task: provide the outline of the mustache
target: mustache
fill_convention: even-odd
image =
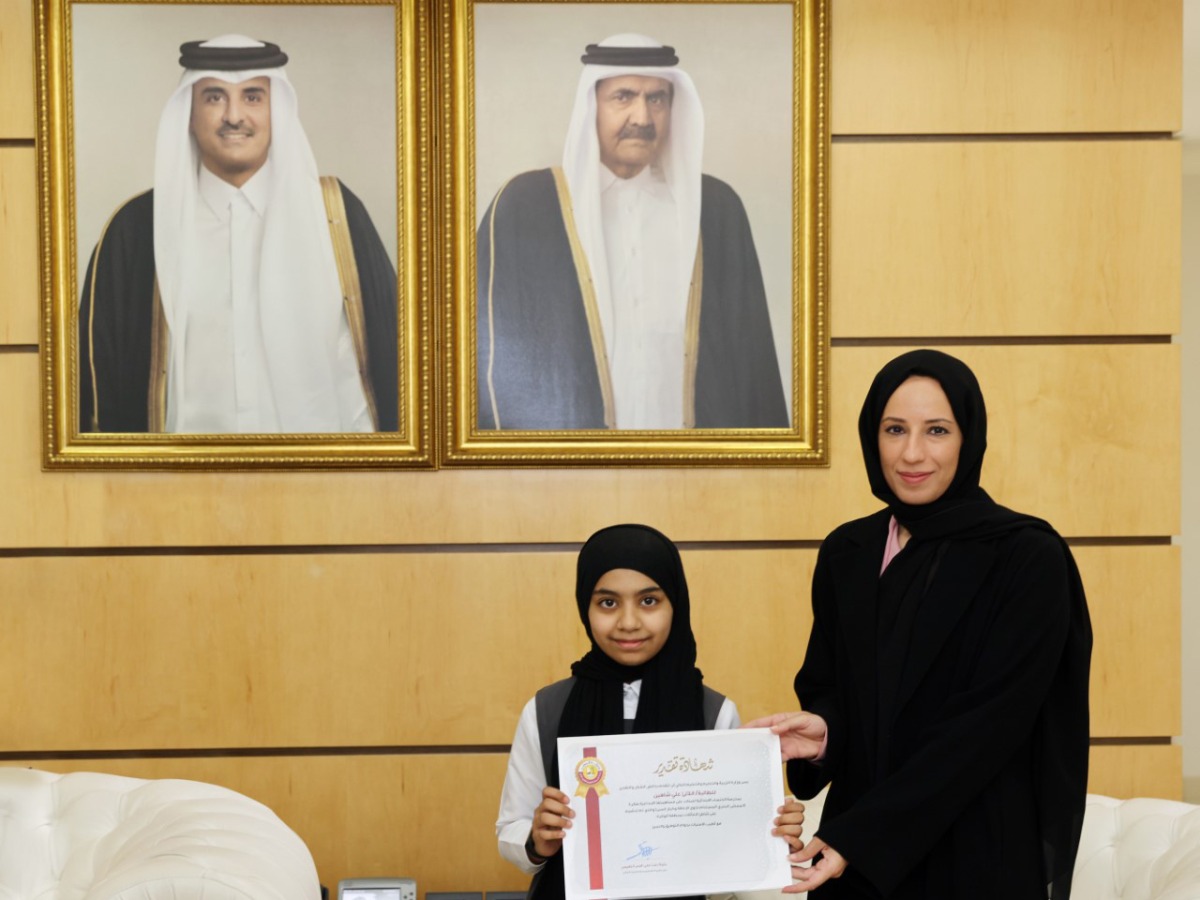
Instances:
[[[639,140],[652,141],[657,138],[657,130],[655,124],[651,123],[646,125],[627,124],[622,127],[618,135],[618,139],[635,139]]]
[[[255,133],[254,129],[248,128],[242,125],[223,125],[218,128],[217,132],[218,136],[225,136],[239,134],[244,135],[251,138]]]

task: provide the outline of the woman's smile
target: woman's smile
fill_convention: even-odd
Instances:
[[[963,437],[945,392],[936,380],[927,376],[911,376],[896,389],[885,406],[878,434],[880,460],[885,480],[899,501],[906,504],[919,505],[935,501],[951,486],[956,470]],[[907,469],[909,465],[923,467],[918,469]]]

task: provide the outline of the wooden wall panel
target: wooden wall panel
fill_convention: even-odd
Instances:
[[[419,473],[41,473],[37,360],[31,355],[0,355],[0,432],[15,436],[0,461],[0,495],[24,515],[0,517],[0,547],[65,547],[515,543],[581,541],[596,528],[614,521],[650,521],[679,541],[819,540],[839,523],[877,508],[863,473],[855,422],[861,401],[877,369],[904,347],[837,347],[831,352],[831,466],[827,469],[637,469],[450,471]],[[949,348],[977,371],[988,399],[991,435],[983,483],[1002,503],[1049,518],[1066,536],[1166,536],[1179,531],[1179,347],[1162,345],[978,346]],[[1151,442],[1130,421],[1133,409],[1156,430]]]
[[[1180,129],[1182,81],[1182,3],[1177,0],[1000,0],[980,3],[972,0],[835,0],[831,4],[832,126],[834,134],[936,134],[1110,132],[1170,132]]]
[[[1161,504],[1153,517],[1160,536],[1179,531],[1179,348],[1175,345],[950,347],[973,368],[984,388],[989,412],[989,448],[982,483],[1000,503],[1047,518],[1067,536],[1133,536],[1152,533],[1138,514],[1126,516],[1143,503]],[[1128,426],[1130,414],[1163,430],[1149,443]],[[891,350],[875,350],[862,380],[863,385]]]
[[[38,358],[29,353],[0,353],[0,498],[0,548],[101,548],[99,555],[0,557],[0,677],[23,686],[0,709],[0,751],[113,750],[123,759],[37,760],[38,767],[213,780],[272,805],[310,844],[326,885],[354,875],[415,875],[422,891],[520,889],[526,879],[496,855],[492,826],[506,759],[502,752],[391,753],[389,747],[506,745],[521,704],[537,685],[559,676],[584,643],[570,603],[574,544],[613,520],[645,520],[703,548],[686,551],[703,671],[748,716],[793,706],[790,684],[809,626],[808,583],[816,551],[786,542],[819,540],[837,523],[877,508],[866,489],[854,426],[859,403],[875,370],[904,347],[839,345],[831,352],[831,467],[823,470],[495,470],[413,473],[42,473]],[[1047,517],[1068,536],[1130,538],[1179,534],[1179,346],[1023,342],[1022,338],[1167,334],[1179,331],[1178,144],[1133,138],[1180,127],[1181,0],[914,0],[832,0],[832,127],[836,136],[881,136],[835,143],[831,161],[831,332],[838,341],[1000,338],[1000,345],[950,347],[978,371],[989,401],[992,434],[984,484],[1002,503]],[[1092,683],[1094,735],[1127,741],[1093,747],[1090,790],[1115,796],[1180,796],[1181,749],[1162,740],[1179,732],[1179,548],[1129,545],[1077,549],[1097,631]],[[30,344],[38,338],[33,149],[32,2],[0,4],[0,142],[0,175],[0,344]],[[139,759],[152,748],[234,747],[234,753]],[[123,555],[110,548],[208,548],[204,554]],[[907,135],[996,135],[987,141],[903,140]],[[284,748],[283,756],[238,755],[254,748]],[[280,554],[241,553],[245,547],[281,547]]]
[[[574,548],[557,552],[0,559],[0,580],[7,588],[0,602],[0,675],[24,686],[0,711],[0,751],[342,746],[496,745],[510,742],[520,710],[539,687],[564,676],[588,645],[573,600]],[[747,717],[793,707],[791,683],[810,625],[808,596],[813,550],[689,551],[699,662],[711,684],[736,700]]]
[[[1154,546],[1150,547],[1081,547],[1073,549],[1087,593],[1094,632],[1091,684],[1091,732],[1094,737],[1170,737],[1181,733],[1180,561],[1178,546]]]
[[[1122,798],[1141,797],[1154,797],[1176,800],[1182,799],[1182,748],[1177,745],[1142,745],[1131,744],[1093,746],[1091,750],[1088,788],[1089,792]]]
[[[33,0],[5,0],[0,7],[0,83],[4,88],[0,93],[0,139],[32,139],[34,135],[35,82],[34,75]]]
[[[39,340],[39,300],[40,294],[37,195],[35,179],[35,150],[30,147],[0,147],[0,274],[0,344],[37,344]]]
[[[273,757],[251,758],[206,757],[161,759],[33,760],[27,764],[51,771],[100,771],[146,778],[173,777],[217,783],[254,797],[276,811],[309,845],[323,883],[333,889],[341,878],[367,876],[404,876],[417,878],[419,892],[440,891],[518,890],[527,887],[527,877],[501,859],[495,846],[494,825],[506,763],[505,753],[489,754]],[[1120,797],[1145,796],[1180,798],[1180,747],[1166,745],[1145,746],[1097,746],[1092,749],[1088,791]]]
[[[693,550],[682,553],[692,600],[692,619],[698,647],[698,661],[707,683],[736,701],[742,721],[797,707],[791,681],[802,660],[811,627],[811,580],[817,552],[812,549],[740,549],[736,550]]]
[[[1033,336],[1167,334],[1179,331],[1181,180],[1181,145],[1176,141],[1121,141],[850,143],[834,144],[831,160],[831,320],[834,337]]]
[[[573,603],[575,549],[543,552],[157,556],[1,559],[0,680],[24,685],[0,710],[0,752],[284,747],[493,745],[509,743],[520,709],[538,687],[564,676],[587,646]],[[790,684],[803,656],[811,621],[809,592],[815,549],[691,549],[685,553],[701,667],[709,683],[736,701],[744,720],[796,707]],[[1079,547],[1077,555],[1090,598],[1096,641],[1092,683],[1093,735],[1105,737],[1165,737],[1180,732],[1178,619],[1179,561],[1177,547]]]

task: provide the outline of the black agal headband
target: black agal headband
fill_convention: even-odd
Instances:
[[[638,47],[604,46],[597,44],[589,44],[580,60],[585,64],[628,67],[668,67],[676,65],[679,61],[674,48],[669,46],[655,47]]]
[[[226,47],[204,46],[205,41],[194,41],[181,44],[179,63],[184,69],[232,71],[283,67],[287,63],[288,57],[277,44],[264,42],[262,46],[244,47]]]

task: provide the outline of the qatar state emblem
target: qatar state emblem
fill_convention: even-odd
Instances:
[[[575,767],[575,774],[578,786],[575,796],[586,796],[589,791],[594,791],[596,796],[605,795],[608,791],[604,784],[604,780],[606,772],[603,762],[593,755],[586,755]]]

